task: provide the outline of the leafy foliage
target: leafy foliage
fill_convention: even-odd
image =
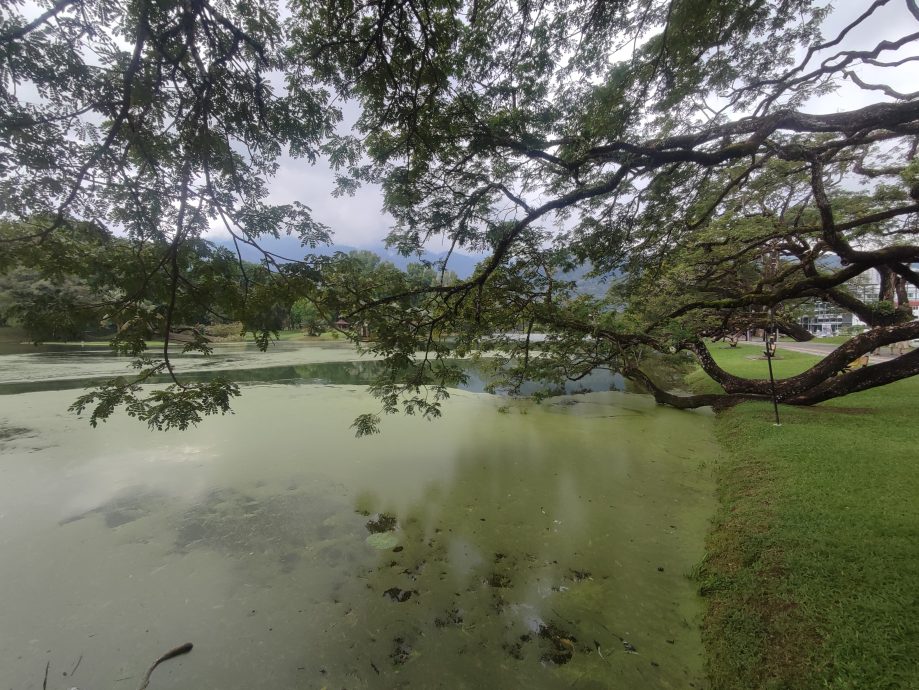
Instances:
[[[919,334],[907,307],[906,286],[919,284],[911,263],[919,260],[914,239],[919,195],[910,181],[916,153],[917,96],[865,81],[858,73],[902,73],[915,58],[895,59],[894,51],[917,42],[917,35],[891,25],[886,39],[853,51],[836,47],[874,16],[885,3],[874,3],[835,36],[823,38],[818,31],[829,10],[804,2],[672,2],[514,4],[507,2],[409,5],[366,2],[340,7],[301,3],[293,18],[295,42],[320,37],[326,49],[307,54],[314,73],[364,106],[358,125],[373,165],[350,168],[353,180],[382,180],[387,208],[397,220],[388,242],[408,254],[440,235],[455,247],[489,252],[474,277],[457,285],[435,285],[411,298],[420,321],[386,311],[405,297],[395,293],[387,300],[354,300],[350,311],[377,322],[375,351],[386,356],[395,372],[416,350],[446,356],[430,346],[432,332],[454,333],[453,353],[496,348],[504,385],[514,390],[526,376],[550,381],[576,380],[594,367],[616,368],[651,388],[661,401],[686,407],[766,396],[767,383],[729,376],[715,365],[700,338],[729,336],[745,329],[778,327],[797,337],[811,337],[795,323],[795,315],[813,299],[836,302],[876,327],[826,364],[778,391],[782,400],[805,404],[919,372],[915,356],[868,376],[839,375],[848,359],[881,343]],[[679,399],[661,390],[641,370],[649,352],[690,351],[726,390],[726,395]],[[821,116],[804,110],[811,98],[832,92],[847,78],[875,101],[866,107]],[[605,298],[576,295],[560,276],[570,264],[588,264],[594,273],[619,275]],[[874,269],[883,277],[877,300],[858,298],[845,283]],[[532,333],[547,334],[537,351]],[[914,2],[904,6],[918,20]]]
[[[145,394],[137,381],[129,382],[121,377],[101,385],[95,390],[79,397],[70,407],[71,411],[81,415],[86,409],[92,409],[88,422],[94,427],[108,419],[118,407],[123,407],[128,415],[146,423],[152,429],[163,431],[173,428],[183,430],[198,424],[205,415],[224,414],[230,411],[231,398],[240,395],[238,385],[219,377],[205,383],[177,384],[149,391]],[[147,376],[153,373],[154,369],[148,371]],[[138,380],[145,380],[146,376]]]

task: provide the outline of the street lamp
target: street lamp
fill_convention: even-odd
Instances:
[[[774,334],[770,334],[766,343],[766,350],[764,353],[768,359],[775,356],[776,348],[776,342]]]
[[[777,346],[776,339],[774,321],[774,314],[770,308],[770,314],[773,324],[773,333],[770,334],[766,342],[766,348],[764,352],[768,363],[769,374],[772,400],[773,402],[776,426],[781,426],[779,416],[772,363],[772,359],[775,355]]]

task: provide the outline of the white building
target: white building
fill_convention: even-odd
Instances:
[[[799,323],[815,335],[829,336],[854,327],[863,327],[867,325],[855,315],[833,303],[818,300],[813,303],[812,313],[799,317]],[[847,283],[845,287],[855,296],[866,303],[876,302],[880,287],[880,274],[874,269],[870,269],[859,277]],[[908,284],[907,291],[909,302],[914,318],[919,319],[919,288]]]
[[[880,275],[876,269],[870,269],[862,275],[867,279],[856,284],[851,283],[847,285],[858,298],[866,302],[876,302],[880,287]],[[909,302],[914,318],[919,319],[919,288],[911,284],[907,284],[907,294]],[[852,325],[859,326],[865,326],[866,324],[853,314]]]

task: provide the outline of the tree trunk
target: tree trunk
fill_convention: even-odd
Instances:
[[[902,276],[896,275],[894,279],[894,288],[896,295],[898,309],[909,306],[909,301],[907,289],[907,283]]]
[[[880,278],[878,297],[878,301],[887,301],[892,303],[894,300],[894,273],[888,266],[878,266],[876,270],[878,271]]]

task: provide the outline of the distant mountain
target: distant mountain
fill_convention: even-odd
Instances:
[[[447,269],[455,272],[461,280],[471,276],[477,264],[484,259],[484,255],[479,256],[469,255],[453,252],[449,257]],[[403,271],[409,263],[418,263],[418,258],[414,256],[406,257],[384,247],[369,248],[387,261],[391,262]],[[427,261],[436,261],[444,259],[448,252],[443,251],[437,253],[425,252],[422,258]]]
[[[346,253],[357,250],[366,250],[371,251],[403,270],[411,263],[419,263],[419,258],[415,256],[403,256],[381,244],[367,247],[356,247],[348,245],[338,244],[327,246],[319,246],[314,249],[302,247],[297,237],[285,236],[278,239],[266,239],[261,243],[264,248],[280,257],[290,260],[297,260],[308,254],[323,256],[330,256],[338,252]],[[484,258],[453,252],[449,258],[448,269],[454,271],[460,279],[469,278],[477,264]],[[262,258],[261,254],[249,245],[240,245],[242,258],[247,261],[257,262]],[[212,243],[235,252],[235,247],[231,239],[210,239]],[[421,258],[431,262],[443,259],[448,253],[444,251],[439,253],[425,252]]]
[[[593,268],[591,264],[587,263],[570,271],[559,274],[557,279],[568,281],[573,281],[577,284],[576,291],[577,293],[591,296],[597,298],[601,298],[605,296],[611,284],[618,277],[619,273],[610,273],[599,276],[587,276]]]
[[[381,244],[367,247],[358,247],[341,244],[322,246],[312,249],[302,247],[297,237],[285,236],[278,239],[266,239],[262,244],[265,249],[287,260],[297,260],[308,254],[330,256],[338,252],[346,253],[357,250],[366,250],[371,251],[400,269],[405,270],[409,263],[419,263],[419,258],[415,256],[403,256]],[[577,282],[577,292],[601,298],[608,289],[611,280],[615,279],[616,274],[610,274],[600,277],[586,276],[592,268],[588,263],[572,271],[558,274],[560,280]],[[452,252],[448,262],[448,269],[454,271],[461,280],[471,276],[476,266],[485,257]],[[243,260],[258,262],[262,257],[259,252],[247,245],[240,245]],[[433,262],[447,257],[447,251],[440,252],[424,252],[422,259]],[[212,243],[235,252],[235,247],[231,240],[211,239]]]

